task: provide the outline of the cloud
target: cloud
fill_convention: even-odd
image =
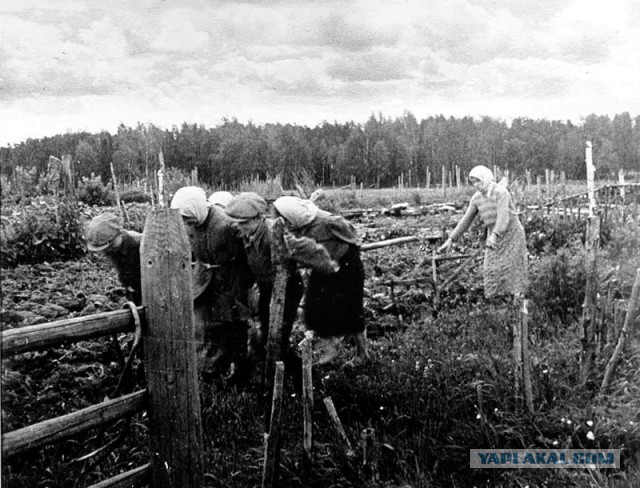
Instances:
[[[360,54],[352,53],[334,58],[327,66],[327,73],[333,78],[343,81],[372,81],[377,82],[404,79],[412,77],[415,68],[413,56],[408,53],[400,53],[394,50],[386,49],[376,49]]]
[[[618,0],[612,0],[608,2],[602,2],[595,0],[575,0],[550,18],[537,33],[537,42],[544,45],[551,55],[563,60],[586,64],[594,64],[604,62],[611,57],[618,46],[628,41],[625,37],[627,32],[632,32],[637,38],[637,28],[640,27],[638,16],[634,18],[629,16],[628,3]]]
[[[112,94],[143,84],[145,79],[140,76],[149,66],[149,60],[129,57],[128,44],[125,33],[107,16],[89,23],[87,27],[72,31],[65,26],[54,26],[14,19],[8,23],[8,28],[2,30],[2,57],[3,63],[2,98],[10,100],[21,97],[50,95],[73,96]]]
[[[198,14],[196,12],[185,9],[176,9],[165,12],[160,22],[159,30],[159,34],[151,43],[150,47],[154,49],[178,52],[183,53],[192,53],[206,51],[210,38],[208,33],[197,29],[191,17]]]

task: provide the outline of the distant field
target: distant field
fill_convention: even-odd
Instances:
[[[345,208],[362,207],[366,208],[385,207],[396,203],[407,202],[412,205],[426,205],[434,203],[457,202],[469,199],[475,191],[471,185],[465,185],[459,188],[448,188],[443,192],[442,188],[425,188],[415,187],[370,189],[325,188],[326,198],[345,204]],[[553,199],[572,195],[587,191],[586,182],[570,182],[564,185],[559,184],[538,186],[532,185],[528,188],[517,184],[510,187],[517,201],[523,204],[532,204],[543,203]],[[607,182],[598,182],[597,187],[607,184]]]

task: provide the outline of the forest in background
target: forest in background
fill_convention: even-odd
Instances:
[[[533,177],[545,174],[545,170],[564,171],[568,179],[585,179],[584,149],[587,139],[592,142],[598,178],[612,178],[621,170],[628,172],[640,170],[640,114],[632,118],[627,112],[613,116],[589,115],[580,123],[516,118],[510,123],[488,117],[479,118],[434,116],[419,121],[408,111],[402,116],[395,119],[372,115],[365,123],[324,123],[313,128],[288,124],[243,124],[234,119],[224,119],[221,124],[213,128],[187,123],[167,129],[140,123],[135,127],[119,126],[115,134],[79,132],[29,140],[0,149],[2,176],[11,180],[17,169],[46,175],[49,156],[71,155],[74,180],[98,175],[105,184],[111,177],[111,163],[119,181],[127,183],[151,178],[158,166],[158,153],[162,151],[166,166],[187,172],[197,171],[199,181],[215,187],[231,187],[238,182],[249,178],[266,179],[278,175],[285,186],[289,186],[302,176],[320,186],[349,184],[354,179],[366,187],[387,187],[395,185],[402,174],[405,185],[425,185],[429,167],[431,184],[441,182],[443,167],[446,174],[459,167],[463,174],[478,163],[505,169],[520,177],[529,169]]]

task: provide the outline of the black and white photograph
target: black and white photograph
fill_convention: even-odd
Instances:
[[[129,0],[0,0],[0,170],[1,486],[9,488],[632,488],[640,486],[640,4],[635,0]]]

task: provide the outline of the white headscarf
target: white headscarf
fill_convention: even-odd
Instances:
[[[477,178],[481,181],[482,185],[481,185],[483,193],[490,193],[494,182],[494,176],[492,171],[487,167],[483,165],[477,165],[470,170],[469,177],[470,178],[472,177]]]
[[[225,191],[216,191],[209,196],[208,201],[208,205],[217,205],[222,208],[225,208],[233,197],[232,193]]]
[[[182,217],[191,217],[196,219],[198,225],[203,224],[207,217],[208,213],[206,192],[201,188],[195,186],[181,187],[173,196],[170,207],[174,209],[179,209]]]
[[[311,201],[292,196],[283,196],[275,200],[273,204],[276,209],[289,223],[293,229],[298,229],[308,224],[314,220],[319,210],[317,206]]]

